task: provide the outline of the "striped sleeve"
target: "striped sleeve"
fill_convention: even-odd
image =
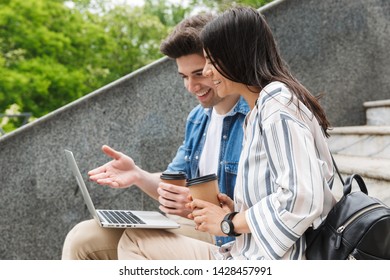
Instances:
[[[253,237],[262,247],[267,248],[268,252],[272,259],[281,257],[292,247],[317,216],[321,215],[323,198],[322,187],[317,184],[323,182],[316,156],[315,148],[309,131],[287,117],[277,122],[263,127],[263,134],[264,148],[268,162],[269,171],[273,184],[272,193],[261,200],[248,210],[247,217]]]

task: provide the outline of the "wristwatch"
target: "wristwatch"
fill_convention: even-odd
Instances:
[[[239,212],[234,212],[227,214],[222,221],[220,225],[223,233],[229,236],[240,236],[241,234],[236,233],[234,230],[234,225],[232,221],[233,217]]]

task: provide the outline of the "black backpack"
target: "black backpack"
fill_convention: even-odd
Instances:
[[[347,259],[366,260],[390,260],[390,208],[379,200],[375,198],[368,196],[367,188],[364,181],[360,175],[354,174],[348,177],[344,182],[338,170],[336,164],[335,166],[343,185],[343,197],[336,203],[320,226],[316,230],[308,229],[305,234],[307,247],[306,252],[306,258],[310,260],[343,260]],[[360,191],[351,192],[353,180],[359,184]]]

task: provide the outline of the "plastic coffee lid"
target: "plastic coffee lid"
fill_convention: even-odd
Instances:
[[[207,175],[195,178],[189,179],[188,180],[186,184],[186,186],[190,186],[198,184],[205,183],[211,181],[217,180],[218,178],[216,174],[211,174]]]
[[[178,180],[187,179],[187,176],[185,172],[177,171],[166,171],[161,174],[160,178],[166,180]]]

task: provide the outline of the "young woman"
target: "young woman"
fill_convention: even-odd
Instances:
[[[237,234],[244,233],[238,237],[232,252],[233,258],[300,259],[304,257],[305,245],[304,232],[311,226],[318,226],[334,204],[331,188],[333,180],[333,166],[329,150],[326,143],[326,137],[329,124],[324,111],[316,99],[291,74],[281,58],[271,31],[262,15],[255,9],[241,7],[229,10],[207,25],[201,33],[207,63],[203,73],[212,78],[219,96],[227,96],[233,92],[238,93],[245,98],[252,110],[247,117],[245,127],[245,143],[241,155],[234,199],[236,215],[231,219],[230,230]]]
[[[326,141],[327,131],[329,124],[324,111],[316,99],[292,76],[281,58],[271,31],[262,15],[255,9],[244,7],[237,7],[228,10],[206,25],[201,33],[206,61],[203,74],[212,79],[218,95],[224,97],[238,93],[245,98],[251,109],[245,120],[244,143],[240,159],[233,201],[222,195],[220,199],[224,204],[222,208],[200,200],[194,200],[189,203],[197,230],[208,232],[217,236],[235,236],[236,240],[228,247],[223,250],[177,236],[170,236],[163,240],[157,240],[150,236],[132,240],[132,252],[143,256],[154,257],[144,252],[151,239],[168,248],[177,248],[168,258],[190,259],[195,258],[270,259],[305,259],[305,249],[306,245],[304,234],[309,227],[317,227],[325,217],[335,202],[331,190],[333,179],[333,165]],[[131,259],[135,255],[122,255]],[[159,247],[162,252],[166,249]]]

